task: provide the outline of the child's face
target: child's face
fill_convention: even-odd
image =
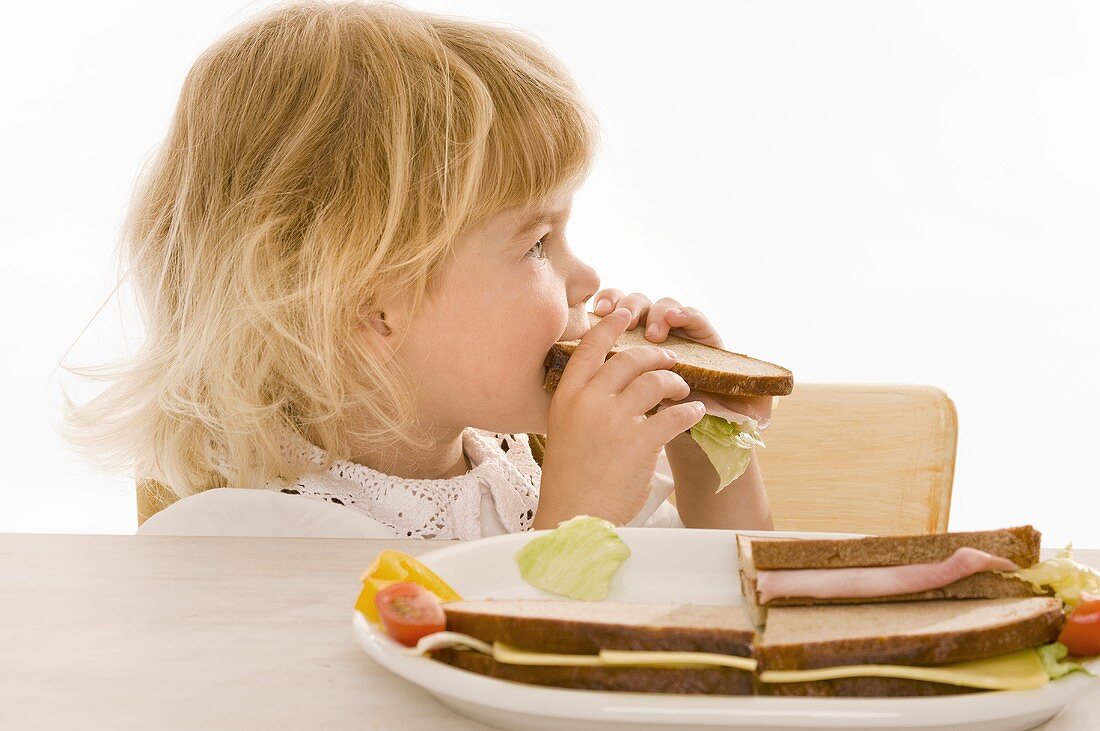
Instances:
[[[538,221],[540,211],[505,210],[480,226],[466,230],[459,243],[456,258],[446,263],[435,295],[408,325],[409,333],[396,356],[412,376],[422,422],[448,431],[470,426],[500,433],[545,433],[551,394],[542,387],[545,371],[543,361],[550,347],[558,340],[579,338],[589,329],[584,304],[599,288],[600,280],[594,269],[577,258],[566,244],[565,231],[573,196],[572,188],[544,202],[545,220]]]

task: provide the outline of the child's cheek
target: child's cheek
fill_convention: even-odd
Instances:
[[[503,355],[509,363],[513,379],[520,375],[525,382],[535,378],[541,383],[544,372],[543,365],[545,358],[553,343],[559,340],[569,325],[569,314],[567,309],[559,305],[551,297],[541,297],[530,303],[519,322],[514,322],[511,330],[514,334],[509,352]]]

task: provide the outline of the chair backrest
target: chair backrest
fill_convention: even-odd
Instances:
[[[798,384],[791,395],[779,399],[771,424],[763,435],[768,448],[757,450],[776,530],[829,531],[885,535],[947,531],[957,439],[957,419],[954,405],[941,389],[925,386]],[[142,479],[137,484],[138,524],[176,500],[175,494],[153,479]],[[541,464],[542,437],[532,434],[532,449]]]
[[[791,395],[778,399],[771,424],[763,434],[767,448],[757,451],[776,530],[829,531],[890,535],[947,531],[957,440],[957,416],[953,403],[941,389],[927,386],[798,384]]]

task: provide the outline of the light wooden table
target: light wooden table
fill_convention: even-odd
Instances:
[[[451,713],[425,692],[380,668],[358,648],[351,631],[351,611],[359,589],[358,577],[380,550],[392,548],[416,555],[448,542],[0,534],[0,728],[144,729],[400,729],[404,731],[489,728]],[[1100,717],[1100,692],[1071,705],[1044,727],[1050,731],[1091,729]],[[1100,550],[1080,550],[1076,558],[1100,567]]]

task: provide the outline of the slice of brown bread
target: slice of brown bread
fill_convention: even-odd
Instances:
[[[1050,597],[952,600],[881,604],[768,608],[767,625],[754,647],[759,670],[792,670],[858,664],[934,665],[991,657],[1044,644],[1055,640],[1063,622],[1061,600]]]
[[[1023,569],[1039,561],[1040,532],[1027,525],[999,530],[892,536],[875,536],[853,539],[793,539],[745,537],[751,544],[752,565],[757,570],[886,566],[937,562],[945,560],[961,547],[971,547],[1011,560]]]
[[[724,395],[781,396],[790,394],[793,389],[793,375],[790,370],[774,364],[747,356],[671,335],[663,343],[655,344],[645,338],[643,324],[633,330],[625,332],[608,354],[607,358],[625,349],[645,345],[658,345],[675,351],[679,357],[670,370],[682,376],[692,389]],[[546,390],[555,390],[565,365],[581,340],[555,342],[543,363],[548,369],[544,384]],[[602,319],[589,313],[592,324]]]
[[[709,652],[751,657],[755,630],[742,606],[643,604],[608,602],[580,602],[549,600],[486,600],[451,602],[443,604],[447,619],[447,630],[468,634],[489,643],[500,642],[523,649],[538,652],[595,655],[601,650],[633,650]]]
[[[492,658],[479,652],[448,649],[433,652],[433,658],[456,667],[509,681],[568,688],[613,691],[698,694],[751,695],[753,691],[753,673],[722,667],[698,668],[539,666],[511,665],[497,662]]]

